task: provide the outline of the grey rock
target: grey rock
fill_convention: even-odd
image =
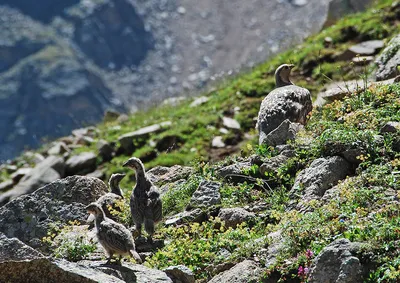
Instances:
[[[0,264],[7,261],[20,261],[38,258],[45,258],[42,254],[36,250],[28,246],[16,238],[7,238],[4,234],[0,233]]]
[[[400,122],[391,121],[391,122],[386,123],[380,130],[381,133],[396,133],[400,132]]]
[[[194,100],[190,105],[190,107],[194,108],[195,107],[199,106],[205,103],[209,100],[209,97],[203,96],[201,96],[195,99]]]
[[[288,85],[290,86],[279,87],[270,92],[261,104],[257,122],[257,128],[259,132],[259,144],[266,142],[267,135],[278,127],[281,123],[287,119],[292,122],[296,123],[305,124],[307,115],[312,109],[312,103],[309,90],[293,85]]]
[[[109,191],[107,187],[100,179],[78,176],[73,176],[64,179],[58,180],[41,188],[30,194],[18,197],[0,208],[0,230],[8,237],[15,237],[35,248],[42,245],[40,239],[45,236],[54,223],[58,223],[62,224],[71,221],[77,220],[83,223],[87,219],[86,205],[96,200],[102,195]]]
[[[168,267],[163,270],[171,280],[175,283],[195,283],[195,278],[193,272],[187,267],[183,265],[179,265],[177,266],[172,266]]]
[[[241,128],[239,122],[236,120],[228,117],[224,117],[222,118],[223,126],[229,129],[238,130]]]
[[[56,142],[47,152],[48,155],[61,155],[65,153],[70,151],[67,145],[63,142]]]
[[[250,162],[235,162],[235,163],[218,169],[216,172],[217,176],[224,178],[227,177],[235,175],[243,175],[245,170],[249,170],[251,167],[251,166]]]
[[[152,134],[161,132],[172,125],[171,121],[166,121],[159,124],[157,124],[145,127],[140,129],[133,132],[128,133],[121,136],[118,139],[124,152],[129,154],[133,152],[134,151],[134,147],[133,142],[135,139],[146,139]]]
[[[87,136],[88,137],[92,137],[92,138],[96,136],[98,132],[98,129],[94,128],[96,127],[90,126],[92,127],[81,128],[73,130],[72,133],[73,136],[78,138]]]
[[[13,180],[9,179],[11,180],[7,180],[1,183],[0,184],[0,193],[1,193],[10,189],[14,186],[14,184]]]
[[[275,265],[278,261],[278,257],[284,247],[282,233],[280,230],[278,230],[267,235],[268,241],[269,239],[269,244],[266,252],[265,261],[265,267],[268,268]]]
[[[217,136],[215,137],[214,137],[211,143],[211,146],[214,148],[222,148],[226,147],[226,145],[223,141],[223,137],[221,136]]]
[[[37,164],[43,161],[46,158],[43,155],[37,152],[28,151],[23,154],[23,155],[25,159],[30,161],[36,164]]]
[[[195,209],[189,211],[185,211],[173,216],[165,221],[165,225],[168,226],[176,226],[181,225],[187,223],[191,223],[195,222],[200,223],[206,220],[208,215],[199,208]]]
[[[199,185],[196,191],[194,192],[190,201],[189,208],[209,208],[215,205],[217,205],[221,203],[221,198],[219,190],[221,186],[222,185],[218,182],[203,180]]]
[[[352,59],[352,62],[357,66],[364,66],[368,65],[375,60],[373,56],[357,56]]]
[[[103,170],[96,170],[88,174],[85,175],[88,177],[92,177],[97,178],[103,180],[105,179],[105,174]]]
[[[14,183],[18,183],[23,177],[31,172],[33,168],[23,167],[21,169],[20,167],[17,171],[10,175],[10,176]]]
[[[189,175],[193,173],[194,169],[193,168],[188,166],[175,165],[171,167],[158,166],[153,168],[146,172],[146,174],[150,180],[154,183],[159,186],[166,183],[170,183],[175,182],[181,179],[187,179]]]
[[[303,201],[307,201],[311,199],[321,198],[327,190],[337,184],[338,181],[344,179],[350,172],[350,165],[344,158],[337,156],[332,157],[315,159],[309,167],[299,173],[291,190],[292,195],[297,193],[297,191],[302,190],[302,197]]]
[[[111,110],[107,110],[105,114],[104,115],[103,121],[106,122],[104,123],[116,121],[121,114],[119,112]]]
[[[92,172],[96,169],[96,162],[97,158],[95,154],[92,152],[85,152],[78,155],[72,156],[68,158],[65,164],[66,166],[66,173],[68,176],[78,174],[84,174]]]
[[[353,243],[346,239],[337,239],[322,250],[318,256],[314,259],[310,274],[309,281],[311,283],[335,283],[339,282],[354,283],[363,282],[363,267],[357,255],[357,251],[361,248],[359,243]]]
[[[112,146],[108,142],[104,140],[100,140],[97,144],[97,149],[98,147],[99,154],[102,159],[102,160],[106,162],[111,160],[112,159],[114,154],[114,150]]]
[[[274,146],[285,144],[286,144],[286,142],[290,140],[294,140],[297,134],[300,130],[304,128],[301,124],[297,123],[293,123],[286,119],[275,129],[268,134],[263,142],[269,145]]]
[[[0,195],[0,204],[3,204],[19,196],[30,193],[41,187],[58,179],[62,177],[54,168],[61,168],[63,163],[62,158],[53,156],[50,156],[37,165],[27,174],[26,174],[14,188]]]
[[[271,173],[275,175],[278,171],[279,167],[285,164],[290,158],[295,156],[295,155],[294,151],[290,150],[283,150],[282,153],[276,156],[267,159],[263,161],[263,162],[259,168],[259,173],[260,171],[261,176],[265,177],[266,175],[271,174]]]
[[[329,0],[328,12],[326,20],[324,25],[327,26],[331,25],[339,19],[343,17],[345,15],[362,11],[368,7],[368,5],[373,1],[371,0],[331,0],[330,2]]]
[[[377,54],[384,46],[384,42],[381,40],[372,40],[363,42],[360,43],[352,46],[347,50],[336,58],[337,61],[347,61],[352,59],[358,55],[363,56],[368,56]]]
[[[231,283],[255,283],[260,282],[262,275],[262,268],[258,264],[250,260],[246,260],[237,264],[230,269],[213,277],[208,283],[230,282]]]
[[[400,64],[400,35],[397,35],[389,42],[387,46],[382,52],[376,61],[377,68],[376,75],[376,81],[380,81],[388,79],[393,78],[399,75],[399,72],[397,68]]]
[[[255,214],[244,209],[239,207],[237,208],[222,208],[219,212],[218,216],[221,220],[225,222],[225,226],[228,227],[236,228],[236,226],[244,222],[246,222],[250,221],[255,218]]]

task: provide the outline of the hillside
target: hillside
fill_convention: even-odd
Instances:
[[[366,12],[349,16],[309,38],[302,44],[277,56],[245,73],[214,87],[211,91],[198,98],[170,101],[166,105],[127,116],[109,112],[104,123],[94,127],[75,130],[72,135],[42,146],[37,152],[27,152],[12,163],[1,166],[0,187],[4,192],[0,197],[0,231],[8,237],[16,237],[23,242],[0,236],[0,240],[20,250],[29,250],[30,261],[0,261],[5,278],[19,270],[22,274],[36,264],[53,274],[62,274],[62,282],[73,282],[69,270],[90,282],[102,281],[109,282],[139,282],[149,274],[154,282],[171,282],[167,275],[175,282],[212,282],[400,282],[399,230],[400,146],[400,86],[397,82],[400,40],[399,36],[400,4],[394,1],[380,0]],[[144,267],[124,261],[123,268],[100,265],[103,254],[90,239],[93,235],[84,224],[87,217],[84,206],[103,194],[108,188],[98,179],[73,175],[97,176],[106,181],[112,173],[121,172],[128,173],[121,183],[125,196],[129,196],[134,180],[134,172],[121,166],[132,155],[144,160],[149,176],[159,187],[162,194],[164,218],[157,228],[154,243],[136,241],[137,249],[145,260]],[[311,90],[315,103],[307,123],[294,140],[278,146],[258,146],[255,124],[261,101],[274,87],[273,75],[276,67],[285,62],[294,63],[293,82]],[[118,213],[119,220],[130,227],[128,206],[122,201],[122,213]],[[44,255],[50,255],[57,259],[45,259]],[[37,249],[30,251],[24,244]]]
[[[262,62],[274,54],[302,41],[305,37],[320,30],[328,14],[328,0],[290,1],[258,1],[249,2],[226,0],[222,1],[203,0],[200,4],[193,0],[140,1],[136,0],[76,0],[60,1],[40,0],[35,2],[14,0],[1,0],[0,5],[0,25],[2,27],[0,49],[0,163],[16,156],[26,148],[37,148],[45,141],[66,135],[73,129],[100,122],[106,110],[111,109],[124,113],[130,113],[150,105],[157,104],[172,96],[193,96],[211,82]],[[350,0],[337,0],[347,9],[334,8],[338,17],[349,10],[360,10],[370,1]]]

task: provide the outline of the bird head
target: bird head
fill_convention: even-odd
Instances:
[[[96,215],[94,216],[103,214],[102,207],[101,209],[100,205],[94,202],[92,203],[91,203],[87,206],[86,207],[87,212]]]
[[[132,157],[126,161],[123,165],[123,167],[127,167],[131,168],[135,170],[140,170],[144,171],[144,166],[140,159],[135,157]]]
[[[119,184],[122,179],[127,175],[125,174],[120,173],[116,173],[111,175],[109,181],[109,185],[113,184],[111,183]]]
[[[293,84],[290,80],[290,73],[294,66],[295,65],[289,64],[282,64],[276,69],[275,74],[276,87],[279,87],[289,85],[293,85]]]

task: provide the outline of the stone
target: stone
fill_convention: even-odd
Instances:
[[[190,105],[190,107],[195,108],[193,107],[197,107],[205,103],[209,100],[209,98],[205,96],[201,96],[195,99],[194,100]]]
[[[235,163],[218,169],[216,172],[216,175],[222,178],[231,177],[229,176],[238,175],[244,175],[244,171],[246,170],[250,170],[251,166],[250,162],[235,162]]]
[[[291,150],[284,150],[279,155],[263,160],[263,162],[259,168],[260,175],[264,177],[270,175],[268,174],[273,174],[273,175],[277,174],[279,167],[283,165],[291,158],[295,156],[295,152]]]
[[[352,59],[352,62],[357,66],[364,66],[369,65],[372,61],[373,63],[374,57],[372,56],[357,56]]]
[[[14,186],[14,184],[13,180],[9,179],[11,180],[2,181],[4,182],[0,183],[0,193],[4,192],[10,189]]]
[[[16,238],[7,238],[4,234],[0,232],[0,265],[7,261],[22,261],[34,259],[39,258],[45,258],[41,253],[29,246],[28,246]]]
[[[141,237],[139,237],[135,239],[135,244],[136,250],[138,253],[155,252],[158,250],[163,248],[164,246],[164,241],[162,240],[154,240],[156,239],[149,240],[149,238]],[[134,229],[134,227],[131,228]]]
[[[387,122],[380,130],[381,133],[396,133],[400,132],[400,122],[392,121],[391,122]]]
[[[313,261],[311,268],[309,279],[309,283],[332,282],[347,282],[351,283],[362,282],[367,278],[363,278],[363,267],[357,255],[357,251],[358,253],[362,244],[350,242],[348,239],[343,239],[336,240],[323,249]]]
[[[101,180],[104,180],[105,178],[105,174],[103,170],[96,170],[88,174],[85,175],[88,177],[92,177],[97,178]]]
[[[62,176],[54,168],[58,169],[62,171],[63,158],[54,156],[48,156],[45,160],[38,164],[27,174],[21,179],[19,183],[10,190],[0,195],[0,205],[4,204],[13,199],[19,196],[30,193],[41,187],[58,179]]]
[[[220,182],[215,182],[211,181],[203,180],[199,185],[197,189],[193,194],[188,208],[209,208],[215,205],[217,205],[221,203],[221,198],[219,190],[221,186]]]
[[[43,246],[41,240],[47,233],[55,223],[65,224],[75,220],[84,223],[88,216],[85,206],[96,200],[101,196],[109,191],[108,187],[99,179],[80,176],[73,176],[58,180],[41,188],[30,194],[21,196],[14,199],[0,208],[0,230],[8,237],[15,237],[35,248]]]
[[[377,54],[384,46],[384,42],[381,40],[372,40],[363,42],[360,43],[352,46],[341,54],[335,59],[338,61],[347,61],[352,59],[358,55],[363,56],[368,56]]]
[[[165,225],[168,226],[178,226],[187,223],[191,223],[195,222],[200,223],[206,220],[208,215],[199,208],[197,208],[192,210],[182,212],[169,218],[165,221]]]
[[[99,130],[94,127],[87,127],[85,128],[81,128],[73,130],[72,133],[73,136],[78,138],[81,137],[87,136],[92,138],[96,136]]]
[[[213,138],[211,145],[214,148],[222,148],[226,147],[225,143],[223,141],[223,137],[221,136],[217,136]]]
[[[343,180],[350,172],[350,164],[344,158],[337,156],[332,156],[334,157],[320,158],[313,161],[310,166],[299,173],[291,190],[291,195],[295,195],[301,190],[302,200],[307,201],[313,199],[320,199],[326,191],[336,185],[339,180]]]
[[[15,172],[10,175],[10,176],[14,183],[18,183],[23,177],[31,172],[33,168],[23,167],[21,168],[20,168]]]
[[[184,142],[184,139],[177,135],[167,135],[158,140],[155,146],[158,151],[161,152],[166,151],[164,152],[169,152],[173,150],[175,150],[181,147]]]
[[[131,154],[134,150],[133,140],[138,139],[146,139],[152,134],[161,132],[172,125],[171,121],[166,121],[159,124],[156,124],[142,128],[133,132],[127,133],[119,137],[118,140],[124,152],[128,154]]]
[[[218,216],[221,220],[225,222],[225,227],[229,227],[236,228],[236,226],[244,222],[248,222],[254,219],[255,218],[255,214],[247,211],[247,210],[237,207],[239,208],[222,208],[219,212]]]
[[[88,136],[79,136],[78,138],[77,136],[74,142],[74,145],[80,145],[87,146],[91,145],[94,141],[94,139],[92,137]]]
[[[112,122],[117,120],[120,115],[120,113],[116,111],[111,110],[107,110],[104,115],[103,121],[106,123],[108,122]]]
[[[179,265],[177,266],[170,266],[164,269],[163,270],[171,280],[175,283],[195,283],[195,278],[193,272],[187,267],[183,265]]]
[[[171,167],[158,166],[153,168],[146,172],[147,177],[154,183],[159,186],[160,186],[166,183],[170,183],[175,182],[181,179],[186,179],[194,172],[194,168],[187,166],[175,165]]]
[[[28,151],[23,154],[23,155],[25,159],[36,164],[37,164],[43,161],[46,158],[43,155],[37,152]]]
[[[379,81],[386,80],[398,76],[399,74],[398,66],[400,65],[400,35],[397,35],[390,41],[386,47],[381,53],[375,62],[377,66],[376,76],[376,80]]]
[[[286,144],[286,142],[290,140],[294,140],[297,134],[300,130],[304,128],[302,124],[297,123],[293,123],[289,121],[291,120],[286,119],[274,130],[269,133],[266,137],[264,141],[267,145],[275,146],[279,145]]]
[[[96,169],[96,163],[97,159],[96,155],[92,152],[84,152],[80,154],[72,156],[68,158],[65,164],[66,166],[66,172],[67,176],[69,176],[77,174],[84,174],[92,172]]]
[[[279,87],[270,92],[262,102],[259,110],[256,128],[258,129],[259,135],[259,144],[267,143],[266,136],[281,125],[283,121],[288,120],[294,123],[298,123],[305,125],[307,121],[307,115],[313,109],[310,93],[307,89],[292,85]]]
[[[122,114],[117,118],[117,122],[120,124],[127,123],[125,122],[129,121],[129,116],[126,114]]]
[[[99,140],[97,144],[97,148],[99,152],[100,157],[101,157],[103,162],[105,162],[109,161],[113,158],[114,154],[114,149],[111,145],[111,144],[104,140]]]
[[[240,126],[239,122],[236,120],[228,117],[224,117],[222,118],[223,126],[226,128],[236,130],[240,130],[241,127]]]
[[[230,269],[213,277],[208,283],[218,283],[222,282],[237,283],[255,283],[260,282],[263,275],[263,270],[258,264],[250,260],[246,260],[237,264]]]
[[[47,152],[48,155],[61,155],[67,152],[70,152],[70,150],[67,145],[63,142],[56,142]]]

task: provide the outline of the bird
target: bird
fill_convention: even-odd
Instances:
[[[123,200],[123,195],[122,191],[119,186],[120,181],[125,177],[125,174],[117,173],[110,175],[109,183],[110,191],[110,192],[100,197],[96,202],[101,206],[107,217],[116,220],[114,215],[111,214],[109,207],[110,206],[114,209],[118,211],[118,207],[115,207],[115,203],[120,200]],[[92,223],[94,220],[94,215],[90,214],[87,220],[87,223]]]
[[[136,178],[136,184],[130,196],[130,206],[132,218],[135,225],[135,229],[140,237],[143,223],[145,230],[149,235],[148,239],[151,243],[155,228],[155,223],[161,221],[162,217],[162,202],[157,188],[145,174],[145,169],[143,164],[139,158],[132,157],[123,164],[124,167],[128,167],[135,170]]]
[[[275,70],[275,78],[276,88],[269,93],[262,101],[259,112],[256,127],[259,133],[259,143],[260,145],[267,142],[267,135],[278,127],[284,120],[288,119],[289,121],[299,123],[304,125],[307,119],[307,115],[312,109],[312,104],[310,91],[306,89],[293,84],[290,79],[290,74],[294,65],[290,64],[282,64]]]
[[[94,215],[95,219],[96,235],[98,240],[105,250],[108,256],[106,264],[110,264],[112,258],[114,254],[119,255],[118,263],[121,264],[121,259],[123,255],[129,255],[135,259],[139,263],[143,263],[139,255],[136,251],[134,241],[131,232],[123,225],[114,221],[106,216],[101,206],[97,202],[93,202],[88,205],[86,209],[89,213]]]

